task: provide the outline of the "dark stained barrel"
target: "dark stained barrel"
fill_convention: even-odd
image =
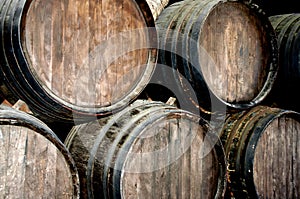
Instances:
[[[71,155],[65,146],[49,128],[43,122],[32,116],[26,113],[1,105],[0,110],[0,198],[59,198],[72,199],[79,198],[79,178],[77,169],[74,161]]]
[[[155,68],[166,77],[174,75],[177,85],[182,88],[182,93],[180,97],[194,93],[197,97],[197,103],[191,101],[191,104],[196,104],[201,111],[206,112],[210,112],[214,111],[214,104],[222,104],[230,109],[244,109],[252,107],[263,101],[270,91],[276,77],[278,66],[278,57],[277,44],[274,30],[268,18],[258,6],[250,3],[239,1],[230,1],[208,0],[194,1],[189,0],[177,2],[169,6],[162,11],[156,22],[156,26],[159,34],[159,54],[158,63],[165,66],[171,66],[174,74],[164,71],[163,67]],[[188,88],[189,84],[192,89]]]
[[[155,45],[156,32],[153,17],[146,1],[130,1],[64,0],[40,1],[18,0],[2,0],[0,6],[0,37],[2,41],[0,46],[1,76],[5,85],[13,94],[27,103],[39,118],[49,121],[72,120],[75,114],[79,121],[85,121],[85,117],[91,116],[96,117],[110,114],[123,108],[135,99],[149,81],[155,67],[157,52]]]
[[[224,146],[227,162],[228,160],[228,176],[226,196],[236,198],[298,198],[300,194],[300,147],[299,143],[300,135],[300,116],[297,112],[265,106],[258,106],[249,110],[234,114],[228,116],[221,131],[221,139]]]
[[[269,18],[276,32],[278,42],[279,50],[279,70],[278,77],[271,95],[270,96],[271,102],[275,102],[275,105],[281,108],[294,110],[298,112],[300,111],[300,106],[299,102],[300,98],[298,93],[300,81],[300,21],[300,13],[289,13],[291,14],[286,14],[270,16]]]
[[[225,161],[223,148],[217,136],[209,130],[209,125],[199,117],[191,113],[160,102],[137,100],[128,107],[113,116],[82,124],[73,127],[65,141],[67,147],[75,160],[79,173],[81,185],[81,198],[196,198],[221,198],[224,194],[226,184]]]

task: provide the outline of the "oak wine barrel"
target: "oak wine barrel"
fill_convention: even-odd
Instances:
[[[274,106],[278,106],[279,108],[288,109],[294,110],[298,112],[300,111],[300,106],[299,102],[300,98],[298,93],[300,81],[300,21],[300,13],[292,13],[288,14],[274,15],[269,17],[269,18],[276,32],[279,50],[279,68],[278,77],[276,81],[273,89],[269,98],[272,103],[276,102]]]
[[[26,113],[1,105],[0,110],[0,194],[0,198],[57,198],[72,199],[79,198],[79,178],[77,169],[74,161],[71,155],[65,146],[49,128],[40,120]]]
[[[224,194],[226,183],[225,162],[223,148],[217,136],[209,131],[209,125],[199,117],[191,113],[161,102],[142,100],[137,100],[132,104],[113,116],[74,126],[65,140],[65,144],[71,153],[77,165],[81,182],[81,198],[196,198],[221,198]]]
[[[26,102],[39,118],[45,121],[59,121],[63,120],[71,121],[75,115],[79,121],[85,121],[89,117],[105,116],[121,109],[134,100],[147,84],[154,70],[157,56],[157,51],[155,45],[156,31],[152,13],[146,1],[142,0],[135,1],[131,0],[122,1],[72,0],[33,1],[25,0],[2,0],[0,6],[0,37],[3,42],[0,47],[0,74],[6,87],[18,98]]]
[[[165,78],[174,75],[178,86],[182,88],[181,95],[190,95],[194,93],[197,97],[197,102],[190,102],[197,106],[203,112],[211,113],[216,109],[214,104],[224,106],[229,109],[233,110],[250,108],[262,102],[271,90],[278,70],[278,53],[275,32],[268,18],[258,6],[248,2],[236,1],[204,0],[198,1],[188,0],[174,3],[163,10],[155,23],[158,31],[159,39],[159,51],[158,64],[171,67],[173,70],[173,75],[163,69],[167,67],[156,67]],[[192,90],[187,87],[188,83],[192,88]]]
[[[229,198],[298,198],[300,194],[300,147],[299,143],[300,137],[300,115],[298,112],[265,106],[260,105],[249,110],[234,114],[228,116],[224,124],[220,134],[228,163],[228,175],[226,196]]]

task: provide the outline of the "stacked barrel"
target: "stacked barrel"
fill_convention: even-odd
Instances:
[[[172,4],[162,12],[156,23],[159,32],[160,50],[158,61],[161,65],[167,65],[172,68],[173,82],[181,88],[181,100],[189,104],[182,103],[182,108],[188,108],[210,116],[211,124],[215,126],[224,147],[225,156],[227,161],[227,184],[225,198],[291,198],[299,196],[299,162],[298,148],[299,132],[299,115],[297,109],[287,110],[290,105],[296,105],[299,100],[291,100],[287,96],[294,95],[293,88],[289,89],[292,81],[299,81],[296,76],[298,68],[299,43],[297,39],[299,34],[298,16],[294,14],[279,16],[266,17],[263,9],[248,2],[241,3],[233,1],[224,2],[203,0],[199,2],[191,1],[182,1]],[[169,81],[169,69],[161,68],[159,73]],[[275,106],[280,104],[276,98],[286,99],[286,106]],[[284,91],[291,94],[287,95],[277,94]],[[287,67],[296,70],[293,74]],[[224,113],[224,117],[219,115]]]
[[[0,156],[0,197],[80,198],[290,198],[298,198],[300,194],[300,109],[299,99],[295,91],[300,80],[299,65],[300,12],[274,15],[264,2],[227,0],[186,0],[182,1],[130,0],[119,1],[111,0],[53,0],[49,1],[27,0],[1,0],[0,5],[0,94],[2,102],[0,112],[0,147],[3,152]]]
[[[55,121],[59,120],[72,121],[77,118],[78,122],[85,121],[89,116],[94,117],[107,115],[122,108],[132,101],[138,95],[149,80],[154,68],[157,55],[157,50],[151,45],[156,34],[155,29],[151,31],[154,24],[151,12],[146,2],[125,1],[121,3],[117,1],[98,1],[90,0],[86,1],[68,0],[62,1],[58,0],[41,2],[41,1],[8,1],[1,1],[1,30],[0,34],[2,39],[1,48],[1,74],[4,86],[18,98],[23,99],[38,116],[48,121]]]
[[[50,128],[44,123],[27,113],[2,105],[0,109],[0,147],[1,151],[0,160],[0,194],[1,198],[42,198],[46,197],[53,198],[79,198],[80,190],[78,171],[75,163],[71,154],[65,146]]]
[[[223,148],[218,136],[211,130],[208,123],[196,115],[164,103],[145,100],[138,100],[115,115],[84,124],[76,126],[70,131],[65,143],[77,163],[79,174],[81,178],[81,198],[185,198],[221,198],[224,194],[226,183],[226,166]]]

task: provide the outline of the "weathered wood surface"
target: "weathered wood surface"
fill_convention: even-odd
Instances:
[[[185,88],[187,87],[181,79],[185,78],[192,87],[194,92],[198,97],[198,103],[201,108],[207,111],[211,111],[214,101],[223,103],[230,108],[238,108],[240,109],[252,107],[262,101],[270,91],[276,77],[278,65],[277,61],[278,55],[275,33],[269,20],[259,8],[249,3],[238,1],[224,1],[214,0],[192,1],[187,0],[175,3],[164,9],[156,21],[156,25],[159,33],[160,49],[158,63],[170,66],[176,71],[174,76],[178,79],[178,86]],[[165,72],[168,75],[173,75]]]
[[[11,89],[19,98],[28,103],[37,114],[60,119],[69,119],[73,116],[71,110],[81,115],[104,115],[121,108],[127,103],[133,100],[149,81],[155,66],[157,51],[154,47],[153,40],[156,34],[153,17],[146,1],[134,1],[130,0],[120,1],[73,0],[33,1],[6,0],[1,2],[1,16],[0,37],[5,41],[0,48],[1,65],[4,69],[2,75]]]
[[[225,149],[226,158],[228,161],[228,181],[226,195],[227,197],[244,198],[298,198],[300,194],[300,147],[299,143],[300,135],[300,117],[299,113],[287,110],[262,106],[258,106],[248,111],[242,112],[228,116],[221,132],[221,139]]]
[[[225,188],[225,161],[222,147],[217,137],[209,131],[206,123],[199,124],[200,118],[192,114],[159,102],[139,101],[110,118],[102,118],[97,121],[75,126],[70,132],[65,143],[75,160],[81,181],[81,198],[196,198],[216,198],[223,196]]]
[[[79,198],[79,176],[74,162],[70,154],[66,148],[49,128],[38,120],[27,114],[2,105],[0,108],[0,192],[0,198]]]
[[[153,16],[154,20],[156,21],[158,17],[164,8],[168,5],[169,1],[170,0],[147,0],[147,2],[149,6]]]

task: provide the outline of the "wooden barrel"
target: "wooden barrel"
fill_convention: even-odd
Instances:
[[[300,106],[299,102],[300,98],[297,91],[300,83],[300,23],[300,13],[292,13],[290,14],[286,14],[270,16],[269,18],[276,32],[278,42],[279,52],[279,70],[278,77],[271,95],[270,98],[278,107],[286,109],[291,109],[300,112]]]
[[[0,51],[1,76],[6,85],[14,94],[27,103],[39,118],[50,120],[72,120],[74,112],[79,121],[89,116],[99,116],[106,115],[123,108],[130,102],[135,99],[149,81],[154,69],[157,56],[157,51],[153,43],[156,37],[156,32],[153,17],[147,2],[142,0],[135,1],[83,0],[85,1],[71,0],[33,1],[24,0],[3,0],[0,5],[1,16],[0,36],[2,41]]]
[[[128,107],[113,116],[82,124],[73,127],[64,143],[73,156],[77,165],[81,182],[81,198],[200,198],[219,198],[224,195],[226,183],[225,162],[223,148],[217,136],[209,131],[209,127],[206,122],[195,115],[160,102],[137,100]]]
[[[298,198],[300,195],[300,149],[299,145],[300,135],[300,114],[293,111],[263,106],[258,106],[249,110],[228,116],[221,132],[221,138],[228,163],[228,176],[226,196],[230,198]]]
[[[159,55],[158,62],[159,64],[172,67],[174,76],[177,81],[178,86],[183,88],[182,95],[189,95],[189,90],[186,82],[193,88],[192,92],[194,92],[198,99],[197,106],[207,112],[212,112],[215,108],[213,104],[223,104],[232,109],[244,109],[252,107],[263,101],[270,91],[277,74],[278,65],[277,61],[278,55],[275,33],[268,18],[260,8],[250,3],[239,1],[204,0],[198,1],[187,0],[178,2],[171,5],[164,9],[156,21],[156,25],[159,36]],[[157,67],[166,78],[171,75],[169,72],[164,72],[164,67]]]
[[[28,114],[2,105],[0,108],[0,191],[0,198],[71,198],[79,198],[79,178],[77,169],[74,161],[71,155],[67,149],[51,130],[42,122],[36,118]]]

